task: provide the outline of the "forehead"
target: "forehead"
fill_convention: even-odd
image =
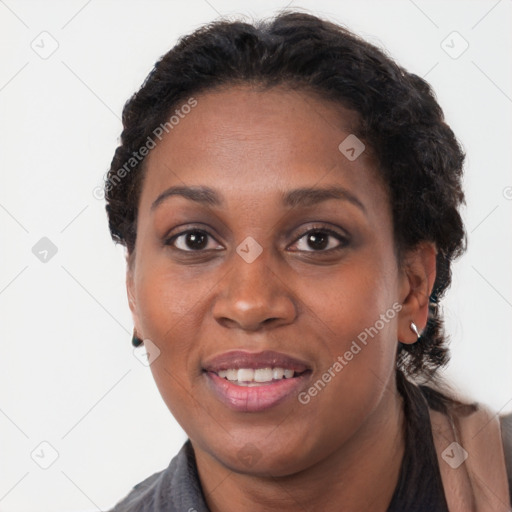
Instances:
[[[177,185],[207,185],[254,196],[259,191],[284,190],[293,186],[303,186],[339,184],[369,191],[373,187],[382,188],[369,148],[365,148],[358,158],[350,160],[340,148],[347,139],[351,142],[357,127],[357,114],[336,103],[324,100],[313,93],[281,87],[259,90],[246,86],[219,89],[194,96],[197,103],[187,114],[183,114],[147,157],[145,185],[143,195],[149,200],[166,187]]]

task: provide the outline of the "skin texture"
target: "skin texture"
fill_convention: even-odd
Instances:
[[[197,106],[149,153],[139,206],[136,246],[128,261],[127,284],[129,301],[138,335],[155,343],[161,352],[150,368],[166,405],[191,439],[206,500],[211,511],[228,511],[307,510],[344,511],[386,511],[396,485],[404,448],[402,404],[394,380],[397,340],[410,344],[417,340],[409,325],[413,320],[420,330],[426,325],[428,300],[435,276],[435,248],[427,242],[406,254],[400,265],[396,258],[390,203],[369,148],[351,162],[337,148],[357,124],[356,114],[308,93],[278,88],[263,91],[245,87],[228,88],[197,95]],[[301,391],[306,390],[351,347],[351,343],[396,304],[402,308],[323,389],[305,405],[294,396],[273,407],[259,412],[232,411],[215,397],[202,370],[205,360],[236,348],[252,352],[275,350],[308,362],[312,370]],[[283,206],[282,194],[296,188],[342,186],[362,204],[363,209],[347,200],[331,199],[309,206]],[[209,186],[222,195],[223,205],[205,205],[180,196],[168,197],[152,210],[154,200],[171,186]],[[190,249],[186,236],[168,240],[188,229],[199,229],[211,235],[202,251]],[[263,249],[253,263],[247,263],[235,250],[250,235]],[[330,229],[349,241],[329,237],[325,250],[309,243],[307,233],[313,229]],[[253,456],[249,463],[241,456],[249,451]]]

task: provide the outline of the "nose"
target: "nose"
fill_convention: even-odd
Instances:
[[[250,264],[244,261],[238,254],[234,254],[231,270],[220,284],[221,288],[213,307],[213,316],[222,326],[252,331],[289,324],[293,322],[297,314],[297,309],[289,287],[277,273],[270,268],[269,260],[263,254]]]

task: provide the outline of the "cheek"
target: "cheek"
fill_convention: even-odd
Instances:
[[[138,311],[142,329],[144,336],[153,337],[161,342],[175,336],[173,332],[187,333],[188,329],[182,329],[181,325],[185,324],[200,311],[212,285],[205,276],[195,278],[194,276],[184,275],[183,270],[170,268],[168,261],[161,265],[156,262],[151,262],[143,267],[137,275],[136,288]]]
[[[169,265],[159,265],[154,262],[139,268],[136,286],[138,313],[142,335],[152,341],[158,348],[160,353],[150,367],[156,384],[167,406],[178,422],[182,423],[186,413],[194,404],[191,394],[198,371],[197,364],[201,339],[206,337],[200,335],[201,319],[208,313],[207,298],[214,283],[202,278],[185,277],[182,272],[169,270]]]
[[[193,270],[185,269],[180,265],[173,263],[166,248],[162,247],[160,240],[155,240],[151,227],[141,222],[137,243],[135,267],[135,290],[138,315],[143,335],[155,341],[166,339],[166,333],[174,327],[179,330],[179,325],[193,312],[195,307],[211,286],[208,280],[208,276],[195,276]]]
[[[342,394],[350,390],[350,396],[346,396],[342,399],[374,395],[387,383],[395,365],[397,338],[397,317],[396,304],[378,297],[378,293],[364,294],[359,287],[360,294],[347,294],[338,292],[332,301],[324,297],[323,306],[317,315],[312,315],[320,337],[319,353],[323,353],[321,373],[326,374],[324,379],[334,383],[332,391],[336,393],[335,388],[339,388]]]
[[[308,448],[313,455],[326,454],[331,450],[333,440],[342,444],[346,440],[351,438],[385,399],[386,390],[393,388],[396,352],[396,325],[397,315],[390,302],[378,297],[379,293],[365,293],[358,287],[358,293],[351,294],[337,293],[333,299],[325,299],[325,308],[321,310],[322,326],[322,342],[324,346],[318,350],[326,355],[311,384],[299,397],[302,414],[309,419],[308,431],[322,432],[322,436]]]
[[[376,337],[380,339],[382,348],[387,344],[387,340],[396,341],[396,292],[396,276],[387,270],[393,262],[386,263],[373,257],[361,258],[356,261],[347,263],[321,279],[302,279],[297,294],[304,303],[304,310],[319,332],[329,345],[329,352],[336,356],[348,349],[352,341],[358,339],[362,341]]]
[[[308,297],[305,309],[310,312],[309,317],[318,334],[321,346],[318,353],[323,355],[316,385],[305,392],[304,401],[311,405],[317,417],[347,426],[346,410],[352,411],[350,415],[356,426],[359,412],[363,416],[378,403],[393,374],[395,366],[397,339],[397,317],[401,306],[396,302],[394,274],[386,271],[382,262],[370,258],[365,261],[361,260],[357,265],[350,265],[331,275],[328,285],[317,283],[316,287],[311,283],[305,283],[303,296]],[[326,403],[330,403],[332,407],[326,407]]]

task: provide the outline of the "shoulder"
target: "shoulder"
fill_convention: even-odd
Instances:
[[[133,487],[129,494],[117,503],[109,512],[173,512],[176,508],[173,501],[175,492],[180,492],[183,487],[191,487],[187,481],[188,475],[187,470],[191,463],[191,449],[187,441],[165,470],[155,473]]]
[[[512,413],[500,417],[501,427],[503,440],[506,454],[511,462],[510,458],[512,457]]]
[[[441,410],[430,410],[434,441],[439,460],[441,474],[447,495],[448,505],[452,497],[453,504],[463,496],[468,506],[477,503],[493,503],[493,510],[510,510],[509,500],[512,480],[511,470],[512,444],[512,418],[502,418],[484,404],[475,403],[469,404],[454,400],[446,400]],[[461,466],[458,471],[449,470]],[[456,490],[450,493],[450,489]]]
[[[509,484],[511,492],[511,501],[512,499],[512,413],[504,416],[500,417],[501,427],[501,431],[504,449],[505,459],[507,469]]]
[[[470,442],[476,441],[481,448],[487,453],[491,452],[494,456],[492,460],[496,461],[500,460],[504,461],[508,478],[509,484],[512,483],[512,413],[502,416],[495,412],[484,404],[474,403],[470,405],[464,404],[456,405],[448,408],[451,416],[455,421],[455,424],[466,439],[470,438]]]
[[[168,475],[172,466],[170,466],[162,471],[155,473],[133,487],[129,494],[117,503],[109,512],[156,512],[160,510],[155,504],[155,499],[162,487],[162,482],[173,475]]]

